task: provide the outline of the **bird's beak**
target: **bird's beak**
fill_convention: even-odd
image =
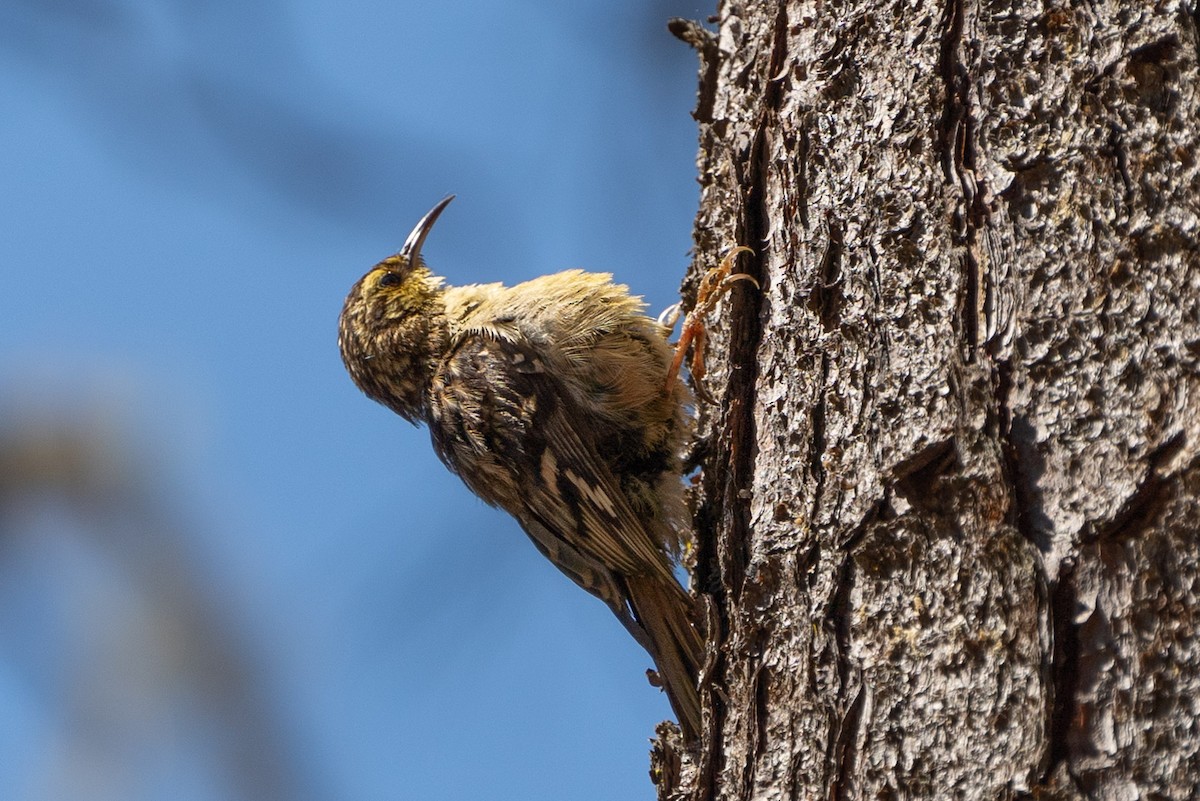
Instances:
[[[417,265],[421,249],[429,232],[441,213],[455,197],[452,193],[446,196],[421,218],[406,239],[398,255],[404,258],[409,265]]]

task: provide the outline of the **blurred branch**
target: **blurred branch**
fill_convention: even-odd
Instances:
[[[69,529],[86,539],[84,553],[99,554],[113,566],[134,604],[135,613],[92,608],[68,609],[84,619],[71,621],[66,631],[85,634],[60,652],[85,652],[62,671],[70,682],[51,717],[60,722],[62,747],[46,767],[56,797],[64,790],[85,790],[89,798],[145,796],[132,790],[147,781],[145,773],[165,770],[144,755],[159,755],[164,747],[190,747],[208,739],[206,753],[186,753],[182,761],[206,759],[222,780],[214,783],[236,797],[259,799],[294,799],[303,797],[297,762],[289,757],[280,726],[252,660],[220,610],[194,555],[188,553],[189,536],[178,512],[163,501],[163,488],[123,442],[98,427],[70,422],[26,423],[0,427],[0,569],[15,569],[5,563],[29,531],[23,511],[45,501],[61,501],[83,525]],[[19,584],[43,590],[56,582],[36,580]],[[179,737],[175,730],[181,723],[199,737]],[[161,733],[166,728],[172,736],[165,745]]]

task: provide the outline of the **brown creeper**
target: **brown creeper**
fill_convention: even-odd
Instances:
[[[703,643],[691,617],[692,599],[674,578],[671,559],[686,532],[679,455],[686,433],[687,391],[677,382],[665,383],[672,356],[665,328],[643,314],[644,304],[607,275],[571,270],[508,287],[497,284],[448,287],[423,265],[421,245],[452,196],[441,201],[419,221],[399,252],[374,266],[351,289],[340,317],[339,344],[345,366],[361,391],[411,421],[428,424],[437,455],[482,499],[511,513],[546,557],[583,588],[603,600],[652,657],[687,738],[695,738],[700,727],[700,706],[696,684]]]

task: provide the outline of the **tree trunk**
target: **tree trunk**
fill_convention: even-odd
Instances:
[[[1200,514],[1200,118],[1195,2],[1151,4],[1120,0],[1083,4],[788,0],[774,3],[721,3],[717,36],[678,20],[672,28],[701,52],[699,209],[695,261],[684,295],[693,300],[699,277],[735,244],[754,248],[739,264],[762,284],[737,283],[709,320],[708,388],[716,403],[701,406],[708,446],[696,494],[697,544],[694,583],[711,627],[703,741],[689,751],[664,729],[653,754],[661,798],[1188,798],[1200,782],[1200,560],[1196,529]]]

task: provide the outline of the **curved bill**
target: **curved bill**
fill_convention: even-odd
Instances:
[[[440,214],[456,196],[451,193],[437,203],[434,207],[421,218],[406,239],[398,255],[405,258],[410,265],[415,264],[419,258],[421,249],[427,236]]]

